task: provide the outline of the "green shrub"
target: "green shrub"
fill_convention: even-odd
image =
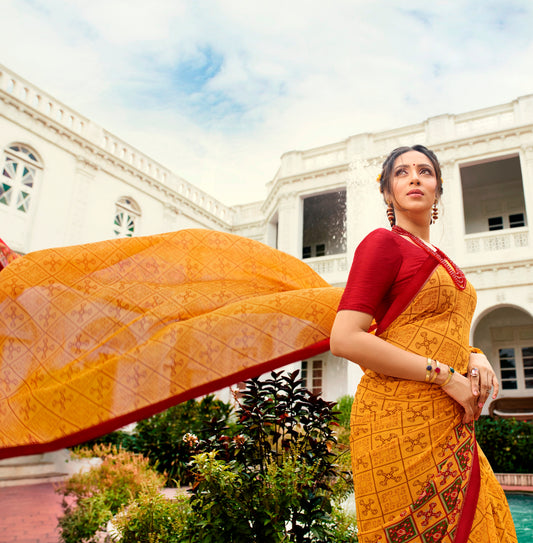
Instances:
[[[211,399],[204,406],[206,415],[195,431],[189,426],[180,426],[170,412],[142,422],[140,431],[152,445],[161,443],[157,436],[175,436],[165,444],[171,459],[172,444],[177,442],[185,448],[179,459],[193,458],[188,468],[195,478],[190,497],[169,501],[157,492],[159,480],[135,487],[127,476],[121,480],[114,471],[118,464],[105,456],[110,447],[100,446],[102,456],[114,469],[102,467],[88,475],[71,481],[64,492],[82,505],[63,517],[63,525],[72,524],[78,531],[65,543],[85,542],[117,512],[119,501],[126,505],[112,521],[123,542],[174,543],[185,541],[190,543],[249,542],[339,543],[356,542],[355,521],[340,508],[339,502],[349,490],[339,467],[335,404],[308,393],[296,371],[289,375],[273,372],[268,380],[251,379],[237,400],[236,423],[230,427],[229,409],[212,409]],[[192,414],[185,403],[179,412],[186,418]],[[86,505],[91,507],[92,517],[86,510]],[[81,533],[85,525],[90,533]],[[132,469],[123,466],[126,473]]]
[[[299,460],[297,451],[284,454],[282,459],[272,460],[266,465],[264,473],[251,476],[244,465],[234,460],[229,462],[216,458],[216,452],[198,454],[194,460],[197,471],[197,488],[191,499],[192,515],[189,519],[188,541],[205,543],[234,542],[330,541],[335,529],[330,498],[325,490],[316,486],[317,468]]]
[[[82,444],[79,448],[73,450],[77,452],[81,449],[91,449],[96,445],[111,445],[140,454],[148,458],[152,466],[167,478],[166,486],[177,486],[189,484],[192,480],[189,464],[194,451],[187,440],[187,436],[200,436],[205,432],[210,430],[214,421],[219,421],[219,424],[228,425],[232,411],[231,405],[217,399],[212,395],[207,395],[200,401],[190,400],[143,420],[139,421],[132,432],[116,431]]]
[[[200,401],[190,400],[139,422],[134,429],[130,449],[149,458],[151,465],[167,476],[167,486],[176,486],[188,484],[193,480],[190,472],[189,463],[194,452],[186,439],[186,435],[201,435],[207,424],[216,419],[228,425],[232,406],[217,399],[212,395],[208,395]]]
[[[77,454],[81,451],[91,451],[94,447],[105,446],[109,446],[117,448],[117,449],[132,450],[134,437],[131,433],[121,430],[117,430],[81,444],[73,448],[74,453]]]
[[[75,474],[58,488],[57,492],[63,495],[62,505],[63,514],[58,520],[61,539],[66,543],[92,543],[97,540],[97,531],[104,529],[109,519],[119,511],[122,506],[129,503],[142,493],[156,494],[164,482],[164,478],[150,467],[147,459],[127,451],[119,450],[113,447],[99,446],[90,451],[83,451],[82,455],[100,456],[102,463],[83,472]]]
[[[73,502],[63,501],[63,514],[58,520],[61,541],[68,543],[98,543],[100,539],[98,531],[104,529],[108,522],[112,517],[105,495],[96,494],[91,496],[81,497]]]
[[[209,432],[194,447],[198,452],[193,461],[196,473],[191,500],[194,526],[191,525],[190,541],[215,542],[221,541],[288,542],[318,542],[333,541],[333,506],[336,496],[335,492],[340,474],[335,463],[336,428],[336,405],[306,391],[297,371],[289,375],[273,372],[268,380],[251,379],[238,399],[236,435],[218,421],[214,421]]]
[[[337,400],[336,409],[339,413],[338,418],[338,422],[341,427],[349,431],[350,425],[350,419],[352,407],[354,400],[354,396],[350,395],[346,395],[341,397]]]
[[[351,513],[346,512],[339,503],[335,503],[331,515],[331,532],[330,539],[331,543],[358,543],[355,511]]]
[[[161,494],[143,493],[125,509],[115,517],[114,526],[119,534],[121,543],[180,543],[187,540],[185,529],[190,513],[189,499],[183,496],[171,501]]]
[[[337,444],[335,449],[336,457],[336,463],[343,476],[343,483],[346,487],[346,492],[353,490],[353,478],[351,469],[350,434],[350,416],[354,397],[346,394],[337,400],[336,409],[339,413],[338,418],[339,426],[336,431],[337,439]]]
[[[500,473],[531,473],[533,464],[533,423],[511,419],[494,419],[485,416],[476,421],[476,437],[478,442],[489,461],[494,471]]]

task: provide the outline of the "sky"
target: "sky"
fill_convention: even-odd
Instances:
[[[381,131],[421,122],[430,117],[446,113],[457,114],[507,102],[533,92],[533,8],[532,0],[328,0],[141,0],[1,0],[3,25],[0,35],[0,62],[12,70],[229,206],[261,200],[267,195],[265,186],[277,173],[282,153],[326,145],[360,133]]]

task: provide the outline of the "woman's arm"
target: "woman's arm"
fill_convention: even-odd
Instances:
[[[333,354],[359,364],[376,372],[394,377],[424,382],[426,375],[427,358],[399,348],[368,332],[372,319],[371,315],[359,311],[343,310],[338,312],[332,328],[330,340],[330,349]],[[442,389],[464,408],[463,423],[468,423],[473,420],[478,410],[476,404],[478,399],[473,396],[469,380],[456,372],[453,377]],[[440,385],[446,381],[449,369],[447,369],[436,376],[434,383]]]

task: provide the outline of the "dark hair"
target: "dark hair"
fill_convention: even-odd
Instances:
[[[443,193],[442,180],[442,176],[440,164],[434,152],[422,145],[418,144],[416,145],[399,147],[393,150],[388,156],[383,163],[380,178],[380,192],[385,195],[385,191],[392,195],[391,181],[392,183],[392,172],[395,160],[404,153],[411,151],[416,151],[425,155],[430,161],[435,170],[437,182],[436,194],[439,198]]]

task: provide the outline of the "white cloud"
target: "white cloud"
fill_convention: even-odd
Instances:
[[[253,2],[246,0],[155,0],[149,3],[138,0],[5,0],[0,48],[4,64],[142,150],[226,203],[239,203],[264,197],[264,185],[276,172],[282,152],[326,144],[360,132],[380,130],[421,121],[432,115],[461,112],[504,102],[533,92],[533,73],[531,69],[533,8],[529,0],[452,0],[448,2],[337,0],[328,3],[316,0]]]

